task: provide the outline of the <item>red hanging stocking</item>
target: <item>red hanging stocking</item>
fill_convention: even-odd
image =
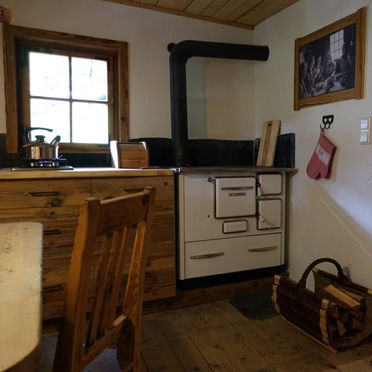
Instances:
[[[319,139],[315,149],[309,163],[307,167],[307,173],[310,178],[328,178],[330,177],[333,158],[336,150],[336,146],[325,136],[323,130],[321,130]]]

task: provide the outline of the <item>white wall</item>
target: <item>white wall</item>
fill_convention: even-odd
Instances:
[[[258,26],[254,32],[254,43],[267,43],[271,49],[268,63],[255,65],[255,105],[256,122],[258,126],[265,120],[277,118],[282,120],[282,132],[296,132],[296,167],[299,171],[292,177],[291,184],[289,240],[289,269],[291,276],[298,279],[310,261],[317,258],[327,256],[336,258],[344,266],[348,267],[353,280],[372,288],[372,173],[372,145],[359,145],[359,127],[361,117],[372,116],[372,9],[370,0],[302,0]],[[317,30],[368,5],[367,36],[365,90],[365,98],[361,100],[349,100],[304,108],[299,111],[293,111],[294,44],[294,40]],[[306,167],[318,139],[321,120],[324,114],[333,114],[335,118],[332,128],[325,133],[338,146],[330,180],[311,180],[306,174]]]
[[[0,3],[11,10],[13,14],[12,24],[21,26],[45,29],[111,39],[127,41],[129,45],[129,70],[130,134],[131,138],[143,136],[152,137],[162,136],[167,137],[171,136],[169,85],[169,53],[166,46],[172,42],[177,42],[188,39],[211,41],[241,43],[250,43],[252,38],[252,31],[235,28],[147,10],[112,3],[99,0],[4,0]],[[5,125],[4,92],[0,87],[0,134],[6,132]],[[0,86],[3,87],[3,71],[0,70]],[[253,92],[253,86],[248,88]]]
[[[207,58],[191,58],[187,64],[188,122],[189,138],[201,138],[235,140],[255,139],[256,134],[256,127],[254,119],[254,65],[261,62]]]
[[[207,96],[206,109],[207,137],[209,138],[235,140],[255,139],[254,111],[254,98],[253,89],[254,85],[253,66],[257,63],[263,63],[265,62],[221,60],[215,60],[208,63],[206,67],[206,98]]]

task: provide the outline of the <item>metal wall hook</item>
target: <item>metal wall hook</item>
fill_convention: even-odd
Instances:
[[[331,126],[334,120],[334,115],[324,115],[322,118],[322,123],[324,124],[320,124],[320,128],[323,130],[326,129],[330,129]]]

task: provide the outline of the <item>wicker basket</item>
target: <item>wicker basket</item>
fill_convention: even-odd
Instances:
[[[321,258],[311,263],[305,271],[299,282],[295,282],[286,276],[275,275],[274,279],[272,300],[275,310],[291,323],[333,351],[339,351],[347,349],[364,341],[372,334],[372,290],[354,283],[347,278],[338,262],[330,258]],[[364,299],[359,311],[348,308],[345,304],[328,295],[325,288],[331,285],[335,286],[341,290]],[[338,274],[337,276],[315,268],[315,266],[324,262],[329,262],[336,266]],[[315,292],[306,288],[306,280],[312,270],[315,281]],[[357,329],[344,327],[345,332],[341,335],[339,329],[353,321],[355,316],[360,318],[354,322],[363,325]]]

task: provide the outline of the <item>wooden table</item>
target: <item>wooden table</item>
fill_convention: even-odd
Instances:
[[[40,339],[41,319],[41,270],[42,248],[42,224],[30,222],[22,222],[18,223],[8,223],[0,224],[0,372],[11,368],[11,371],[33,371]]]

